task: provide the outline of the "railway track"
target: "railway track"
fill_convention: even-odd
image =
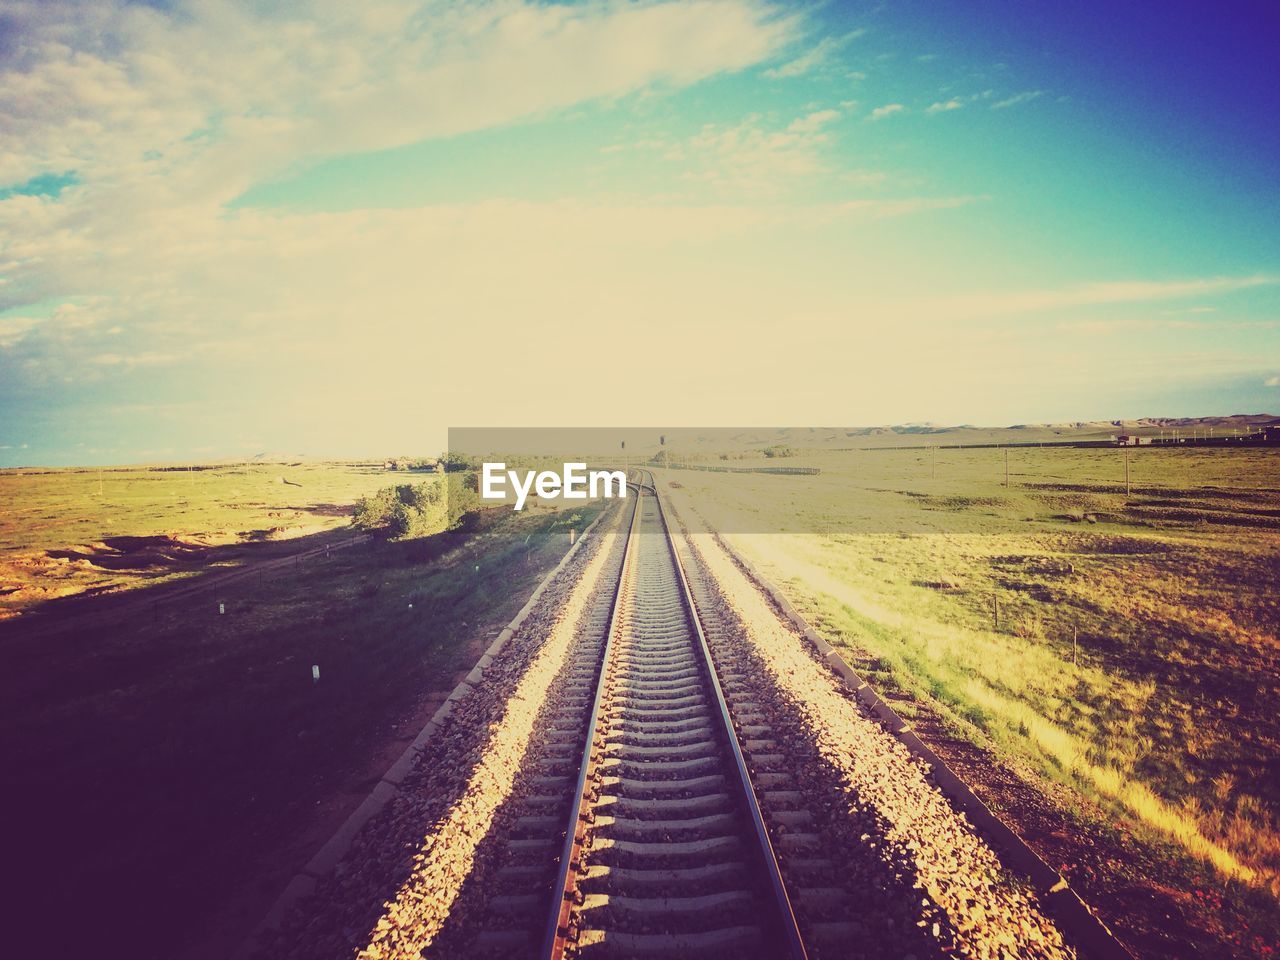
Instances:
[[[806,953],[731,717],[662,508],[651,486],[641,487],[603,654],[541,952],[548,959],[577,956],[752,956],[804,958]]]
[[[579,573],[556,588],[565,607],[514,637],[514,652],[446,719],[430,757],[401,786],[402,798],[354,866],[338,874],[318,900],[331,906],[325,919],[282,931],[264,957],[344,956],[371,929],[362,960],[502,958],[796,958],[868,960],[957,956],[988,960],[1074,957],[1048,919],[1002,873],[996,859],[893,740],[830,681],[826,666],[797,644],[756,592],[710,544],[673,528],[652,483],[642,477],[618,515],[603,527]],[[530,717],[522,734],[511,710]],[[376,878],[400,876],[391,892]],[[407,877],[403,851],[416,851]]]
[[[662,507],[650,483],[635,485],[624,526],[601,578],[610,587],[596,596],[585,634],[554,689],[541,735],[526,760],[529,787],[509,811],[492,875],[470,921],[449,933],[433,955],[531,957],[807,957],[749,771],[752,760],[767,762],[773,746],[762,726],[748,727],[753,739],[740,741],[731,716],[733,693],[721,686]],[[743,704],[747,720],[761,720],[750,702]],[[786,775],[766,774],[767,782],[781,784]]]
[[[753,675],[758,669],[738,654],[732,633],[711,609],[710,587],[681,537],[674,535],[652,483],[641,483],[626,509],[631,510],[601,578],[611,587],[596,596],[583,639],[556,685],[541,735],[526,759],[530,786],[509,811],[495,858],[496,870],[475,902],[479,909],[447,934],[432,957],[582,958],[754,957],[784,958],[880,956],[851,946],[867,940],[869,907],[875,909],[866,871],[849,871],[859,846],[827,826],[834,806],[831,786],[801,772],[817,765],[797,731],[788,729]],[[926,954],[928,945],[904,929],[905,942]],[[872,885],[894,889],[893,878],[875,875]],[[910,890],[892,889],[891,897],[909,901]],[[841,862],[829,850],[853,847]]]

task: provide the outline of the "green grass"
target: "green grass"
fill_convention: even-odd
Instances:
[[[1275,652],[1280,610],[1274,590],[1280,513],[1280,450],[1130,450],[1131,495],[1124,495],[1124,450],[1033,448],[1010,451],[1010,487],[1004,488],[1004,451],[863,451],[796,458],[824,470],[817,478],[717,478],[672,472],[710,521],[738,534],[733,539],[792,592],[831,637],[872,659],[881,680],[908,692],[997,751],[1109,809],[1126,831],[1231,880],[1242,910],[1257,907],[1256,890],[1271,897],[1263,923],[1275,930],[1274,897],[1280,893],[1280,784],[1274,759],[1280,752],[1280,695]]]
[[[345,527],[352,503],[398,478],[427,479],[423,474],[385,473],[380,466],[340,463],[249,465],[0,471],[0,501],[6,505],[0,516],[0,618],[39,608],[49,600],[87,592],[113,591],[196,573],[212,563],[229,564],[261,552],[261,545]]]

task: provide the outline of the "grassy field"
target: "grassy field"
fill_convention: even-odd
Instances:
[[[307,463],[49,470],[0,470],[0,501],[6,505],[0,516],[0,619],[33,610],[61,597],[110,592],[192,575],[215,565],[229,566],[262,553],[261,546],[344,527],[354,500],[394,481],[388,477],[423,478],[406,473],[388,474],[378,466],[337,463]]]
[[[828,636],[857,654],[877,685],[906,692],[966,737],[1104,811],[1109,821],[1158,852],[1167,873],[1157,879],[1189,897],[1206,887],[1230,912],[1225,943],[1275,943],[1280,880],[1280,672],[1277,667],[1277,574],[1280,551],[1280,450],[1129,450],[1130,493],[1126,494],[1123,449],[1020,448],[1009,452],[1009,487],[1004,486],[1005,450],[861,451],[789,459],[824,471],[816,477],[732,476],[668,470],[705,514],[790,591]]]
[[[20,616],[0,625],[0,781],[10,822],[22,826],[6,851],[7,866],[23,882],[5,940],[20,953],[38,953],[60,923],[88,932],[100,952],[141,958],[226,957],[284,884],[367,791],[567,548],[569,528],[583,529],[595,508],[572,513],[491,511],[471,530],[304,554],[304,560],[260,563],[233,583],[217,578],[223,562],[187,568],[181,584],[136,578],[127,597],[175,597],[106,621],[92,612],[116,597],[79,598],[75,617]],[[238,545],[284,509],[322,518],[322,528],[346,519],[303,509],[348,502],[353,494],[392,482],[426,478],[318,466],[284,475],[304,484],[301,490],[273,483],[280,468],[246,468],[193,479],[140,472],[104,481],[118,535],[143,537],[181,529],[184,542],[210,533]],[[23,518],[53,517],[26,540],[47,551],[101,538],[101,529],[71,515],[91,509],[96,477],[61,474],[5,479],[23,492]],[[330,536],[313,531],[288,545],[303,549]],[[214,502],[177,491],[203,482]],[[170,514],[163,505],[185,499],[185,506]],[[191,589],[208,579],[217,589]]]
[[[37,944],[64,909],[64,887],[95,891],[73,900],[76,916],[106,944],[132,943],[136,957],[168,957],[203,939],[218,957],[236,923],[219,921],[220,903],[271,895],[345,801],[356,802],[397,749],[516,608],[588,515],[496,511],[474,532],[316,552],[345,533],[351,502],[388,484],[429,479],[347,464],[171,470],[0,472],[0,490],[10,508],[0,520],[5,623],[0,623],[0,783],[23,826],[12,857],[32,897],[26,931]],[[1280,450],[1021,448],[1008,451],[991,449],[814,451],[783,460],[823,471],[811,477],[664,472],[793,596],[811,619],[881,688],[997,756],[1091,830],[1099,817],[1128,842],[1100,856],[1101,870],[1160,892],[1155,918],[1172,903],[1200,928],[1214,956],[1259,956],[1280,932],[1280,718],[1276,647],[1280,545]],[[232,583],[219,576],[238,567],[251,572]]]

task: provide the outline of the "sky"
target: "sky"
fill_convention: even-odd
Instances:
[[[1280,411],[1280,88],[1274,64],[1280,17],[1268,3],[965,2],[773,3],[762,0],[645,0],[567,3],[304,0],[277,3],[8,0],[0,7],[0,466],[195,460],[273,454],[343,457],[438,451],[449,426],[1004,424]]]

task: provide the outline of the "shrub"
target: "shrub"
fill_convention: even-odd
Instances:
[[[445,472],[454,472],[479,469],[479,459],[452,452],[447,452],[440,457],[439,466]]]
[[[356,528],[390,539],[434,533],[444,528],[444,510],[442,489],[439,483],[430,482],[419,484],[403,484],[382,489],[371,496],[363,498],[356,505],[352,522]]]
[[[1040,618],[1033,614],[1025,614],[1015,619],[1012,625],[1013,634],[1023,639],[1034,641],[1043,641],[1046,636],[1044,626]]]

